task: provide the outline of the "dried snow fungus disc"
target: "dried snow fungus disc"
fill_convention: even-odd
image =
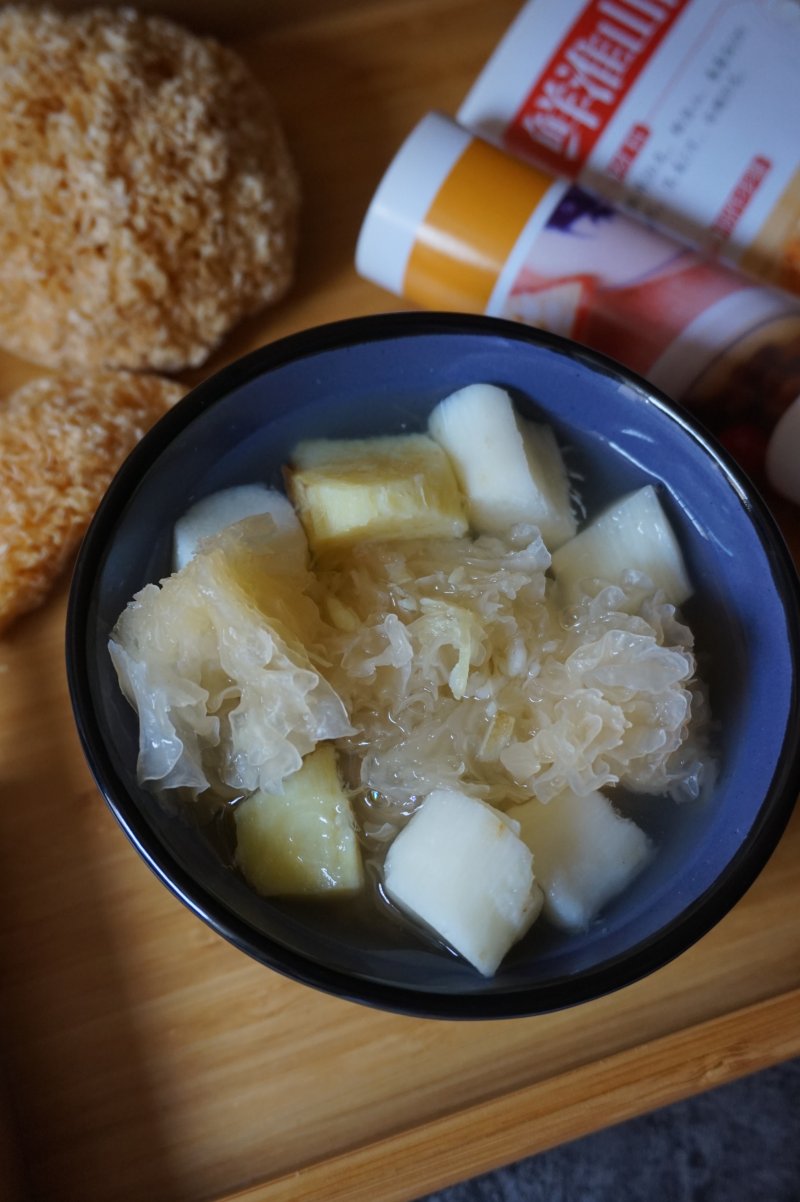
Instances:
[[[93,9],[71,15],[9,6],[0,12],[0,346],[44,365],[174,370],[201,363],[234,323],[282,296],[292,279],[298,185],[287,147],[269,98],[237,56],[211,39],[196,37],[165,19],[140,15],[129,9]]]
[[[185,391],[178,383],[153,375],[136,375],[125,372],[69,373],[34,380],[15,391],[0,407],[0,634],[20,615],[41,604],[74,553],[99,502],[120,464],[146,431]]]

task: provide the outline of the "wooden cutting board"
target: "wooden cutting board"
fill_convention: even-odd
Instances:
[[[764,873],[741,903],[691,951],[647,980],[582,1008],[533,1019],[480,1024],[419,1021],[368,1010],[303,988],[255,964],[213,934],[166,891],[133,852],[102,802],[82,758],[68,703],[63,661],[65,581],[44,608],[18,624],[0,644],[0,1064],[6,1106],[0,1108],[0,1197],[28,1196],[62,1201],[237,1199],[241,1202],[398,1202],[800,1053],[800,811]],[[283,116],[305,188],[297,286],[281,307],[240,327],[191,383],[262,342],[316,323],[404,306],[354,275],[353,252],[359,224],[379,177],[405,135],[430,108],[452,113],[518,7],[509,0],[388,0],[249,4],[241,0],[221,7],[207,2],[170,10],[231,37],[272,92]],[[0,358],[0,394],[37,372],[9,357]],[[774,501],[775,510],[796,554],[800,551],[800,511]]]

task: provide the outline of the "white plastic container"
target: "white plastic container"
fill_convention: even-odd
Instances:
[[[617,206],[647,219],[708,254],[717,254],[746,272],[796,293],[800,292],[800,94],[796,72],[800,54],[800,5],[794,0],[555,0],[527,0],[456,114],[461,124],[565,178],[579,182]]]
[[[724,439],[730,433],[734,451],[749,470],[761,471],[769,431],[784,408],[800,391],[800,305],[785,293],[754,283],[622,213],[573,184],[510,155],[441,114],[430,113],[413,130],[387,170],[368,209],[358,240],[355,265],[362,275],[423,307],[486,313],[509,318],[574,339],[621,361],[673,396],[698,409],[706,422]],[[764,405],[766,394],[776,399],[775,412]]]
[[[771,435],[766,450],[766,472],[771,485],[778,492],[795,503],[800,505],[800,396],[783,413]]]

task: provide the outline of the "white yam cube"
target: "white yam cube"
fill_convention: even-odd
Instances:
[[[195,556],[203,543],[235,523],[249,517],[266,514],[272,519],[275,529],[270,545],[278,550],[280,558],[287,559],[295,568],[305,565],[308,553],[307,540],[290,500],[280,491],[258,484],[247,484],[218,491],[200,500],[184,513],[175,524],[173,558],[174,570],[180,570]]]
[[[474,384],[453,393],[435,407],[429,418],[429,432],[450,456],[463,491],[467,495],[470,524],[480,533],[503,533],[519,522],[537,526],[549,550],[558,547],[575,534],[576,524],[570,501],[569,483],[562,457],[553,432],[548,426],[525,421],[516,414],[510,396],[503,389],[487,384]]]
[[[453,790],[441,789],[431,793],[391,845],[385,861],[385,886],[388,896],[405,912],[430,928],[485,976],[492,976],[510,947],[526,932],[541,910],[542,896],[533,876],[530,851],[517,834],[517,826],[487,804]]]
[[[322,743],[306,756],[300,769],[284,780],[283,794],[259,790],[240,803],[234,811],[237,838],[236,861],[248,882],[261,894],[267,896],[286,896],[348,894],[361,889],[364,880],[362,861],[350,803],[339,779],[335,749],[332,744]]]
[[[687,601],[693,590],[678,542],[653,486],[647,485],[616,502],[552,555],[552,569],[567,602],[575,601],[582,592],[582,581],[597,579],[619,584],[625,572],[632,570],[645,574],[656,588],[661,589],[669,602],[677,606]]]
[[[553,923],[570,932],[584,931],[608,902],[628,887],[649,861],[652,851],[650,840],[633,821],[620,815],[605,795],[598,791],[582,797],[566,790],[546,804],[534,799],[511,809],[508,815],[519,823],[521,837],[532,851],[536,878],[545,893],[544,911]]]

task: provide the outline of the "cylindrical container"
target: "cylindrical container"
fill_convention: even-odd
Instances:
[[[782,414],[769,440],[766,453],[766,470],[768,479],[775,490],[794,502],[800,505],[800,397],[797,397]]]
[[[761,470],[770,429],[800,390],[800,305],[781,292],[751,282],[614,209],[581,188],[511,156],[442,115],[431,112],[409,136],[388,169],[368,209],[358,240],[355,265],[362,275],[424,307],[481,312],[510,318],[569,337],[615,358],[699,412],[752,472]]]
[[[456,114],[461,124],[561,177],[574,180],[621,209],[636,214],[711,256],[717,256],[762,280],[800,294],[800,89],[796,78],[800,47],[800,5],[794,0],[545,0],[527,0]]]

